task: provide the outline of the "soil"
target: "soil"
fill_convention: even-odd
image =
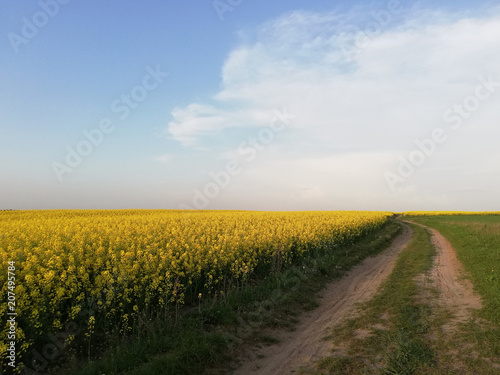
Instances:
[[[438,293],[438,304],[451,312],[453,316],[446,324],[444,328],[447,330],[454,331],[459,323],[467,322],[471,316],[471,310],[482,308],[482,302],[480,297],[474,290],[473,285],[469,279],[465,278],[465,272],[462,265],[458,259],[455,251],[451,245],[437,230],[418,224],[431,233],[431,241],[436,250],[436,254],[430,274],[430,280],[433,287],[437,289]]]

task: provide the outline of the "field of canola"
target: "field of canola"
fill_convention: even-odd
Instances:
[[[1,295],[5,297],[9,288],[7,277],[8,262],[15,262],[16,271],[15,290],[16,300],[18,348],[24,353],[45,343],[49,334],[58,334],[68,322],[76,322],[81,336],[90,336],[98,326],[101,330],[125,333],[130,329],[138,314],[143,311],[153,312],[221,294],[240,284],[258,271],[269,272],[279,263],[280,267],[308,254],[312,250],[326,251],[333,246],[349,243],[362,235],[383,225],[392,213],[349,211],[317,212],[192,211],[150,210],[74,210],[16,211],[0,212],[0,262],[3,266],[0,275]],[[5,356],[8,325],[2,327],[0,352]],[[3,297],[0,306],[0,316],[6,316],[7,300]],[[68,341],[76,339],[70,334]]]

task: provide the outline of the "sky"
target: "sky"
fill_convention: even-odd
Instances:
[[[459,210],[500,211],[500,4],[490,1],[371,1],[281,0],[123,1],[44,0],[21,2],[0,1],[0,209],[121,209],[125,208],[283,210]]]

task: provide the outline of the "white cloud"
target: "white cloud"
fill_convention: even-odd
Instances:
[[[168,128],[171,137],[186,146],[203,145],[203,136],[229,128],[249,126],[267,126],[271,110],[286,107],[297,116],[291,129],[273,144],[283,152],[280,162],[275,154],[261,155],[268,163],[281,164],[279,178],[289,178],[293,181],[311,180],[308,185],[298,184],[295,189],[309,189],[307,194],[295,194],[304,199],[324,199],[329,194],[354,199],[362,191],[366,198],[358,198],[367,204],[374,199],[389,208],[394,196],[388,195],[382,174],[396,165],[398,155],[407,154],[415,148],[414,141],[428,136],[435,127],[450,127],[441,119],[446,110],[474,92],[479,76],[492,76],[500,82],[500,12],[492,8],[489,15],[477,18],[427,11],[398,18],[360,48],[352,44],[370,16],[370,10],[366,9],[357,25],[352,13],[347,15],[294,12],[267,23],[257,30],[255,39],[231,51],[222,69],[222,88],[208,103],[195,103],[174,110]],[[500,88],[489,101],[463,124],[463,133],[457,132],[428,163],[427,168],[448,168],[448,160],[462,159],[465,145],[476,140],[476,145],[468,147],[466,158],[471,165],[494,164],[492,169],[499,168],[482,151],[493,147],[491,141],[500,137],[497,106],[490,103],[500,100]],[[413,204],[429,202],[442,205],[457,203],[452,197],[424,191],[426,187],[436,185],[422,176],[411,181],[415,189],[404,189],[397,198]],[[253,182],[266,178],[266,173],[260,174],[252,164]],[[343,51],[353,48],[359,52],[348,56]],[[317,177],[329,173],[334,179]],[[497,177],[491,182],[500,183]],[[437,176],[439,182],[445,175]]]
[[[220,131],[226,128],[236,127],[253,126],[264,124],[269,121],[269,114],[257,108],[248,109],[228,110],[220,109],[210,105],[193,103],[184,108],[177,108],[172,112],[173,120],[169,125],[168,130],[172,138],[178,141],[185,146],[197,146],[199,137],[213,132]]]

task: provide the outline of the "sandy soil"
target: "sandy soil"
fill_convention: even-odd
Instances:
[[[281,343],[257,350],[235,371],[235,375],[266,375],[288,375],[293,373],[301,367],[330,354],[333,345],[329,340],[325,341],[324,337],[328,335],[331,328],[356,313],[356,304],[368,301],[376,292],[380,285],[393,270],[398,254],[408,243],[413,235],[410,226],[404,225],[402,234],[398,236],[390,247],[377,256],[368,258],[354,268],[344,277],[338,281],[329,285],[324,291],[318,308],[303,317],[295,331],[286,333],[279,333],[277,337]],[[449,279],[448,275],[444,275],[445,281]]]
[[[480,296],[474,291],[472,282],[464,277],[464,269],[451,245],[437,230],[415,223],[423,227],[431,233],[431,240],[437,252],[429,277],[432,284],[438,291],[438,304],[445,308],[453,314],[453,318],[449,320],[444,328],[453,330],[458,323],[465,322],[470,318],[471,309],[480,309],[482,305]]]

